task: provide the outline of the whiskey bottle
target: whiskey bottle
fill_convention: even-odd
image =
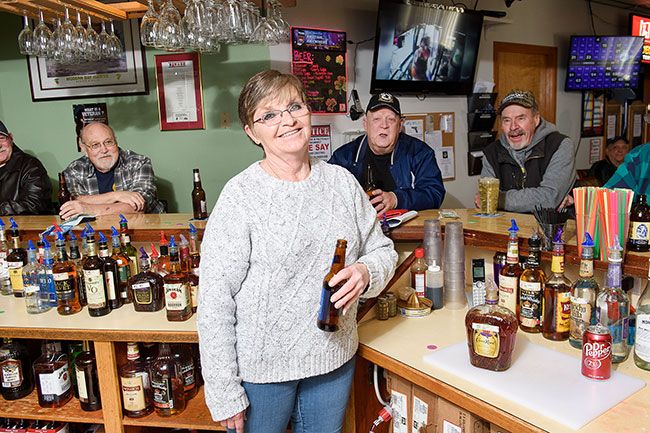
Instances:
[[[77,358],[83,351],[83,341],[70,341],[67,345],[67,352],[70,369],[70,375],[73,393],[75,398],[79,398],[78,390],[77,385],[77,379],[76,368],[75,363]]]
[[[186,274],[190,290],[190,296],[193,314],[197,311],[198,305],[198,297],[199,277],[193,271],[191,267],[192,263],[191,261],[190,250],[187,240],[183,234],[180,234],[181,241],[179,251],[181,266],[181,270]]]
[[[512,354],[515,345],[518,322],[514,313],[509,309],[498,305],[498,290],[490,279],[486,283],[486,303],[470,309],[466,315],[465,320],[470,361],[473,366],[494,371],[505,371],[511,366]]]
[[[120,367],[119,371],[122,395],[124,415],[131,418],[139,418],[147,415],[153,411],[153,404],[149,373],[144,367],[140,359],[140,355],[137,342],[129,342],[127,345],[127,362]]]
[[[582,245],[581,261],[579,271],[579,278],[574,282],[571,292],[571,305],[570,328],[569,342],[573,348],[582,348],[583,340],[583,334],[588,327],[596,323],[596,311],[595,307],[596,297],[599,290],[599,286],[593,276],[593,253],[594,243],[589,233],[585,233],[585,239]]]
[[[77,357],[74,363],[76,375],[76,383],[81,409],[85,411],[95,411],[101,409],[101,402],[96,360],[89,341],[83,341],[83,351]]]
[[[612,363],[620,363],[627,359],[629,352],[629,347],[627,342],[630,310],[630,304],[628,296],[621,288],[622,272],[622,249],[616,236],[616,241],[614,246],[608,248],[608,264],[606,284],[597,296],[596,302],[597,318],[598,323],[609,328],[612,340],[611,344],[612,358]]]
[[[373,198],[373,191],[377,189],[377,185],[375,179],[375,178],[371,163],[366,165],[364,184],[364,190],[369,198]]]
[[[69,201],[73,199],[69,190],[68,190],[65,178],[65,174],[62,172],[58,173],[59,185],[59,190],[57,196],[59,204],[59,207]]]
[[[43,261],[42,265],[39,269],[39,282],[41,293],[47,295],[49,306],[53,308],[58,308],[58,302],[53,272],[54,259],[51,250],[51,246],[47,240],[44,240],[43,255]]]
[[[82,309],[79,299],[77,281],[76,266],[72,261],[68,260],[67,256],[65,240],[62,233],[58,232],[56,241],[57,253],[57,261],[53,265],[52,270],[57,299],[57,312],[62,315],[69,315],[77,313]],[[49,262],[50,259],[44,259]]]
[[[510,309],[517,317],[519,309],[519,297],[518,292],[519,282],[519,278],[523,270],[519,264],[518,233],[519,229],[516,223],[515,219],[511,219],[511,227],[509,230],[509,239],[508,243],[506,265],[501,269],[499,277],[499,287],[498,304],[503,307]]]
[[[24,289],[22,275],[23,268],[27,263],[27,254],[21,245],[20,233],[17,224],[11,216],[10,221],[11,223],[9,235],[12,243],[12,247],[8,254],[6,259],[7,263],[8,272],[13,293],[15,297],[24,297]]]
[[[120,218],[120,233],[121,243],[122,247],[121,250],[125,255],[129,257],[130,269],[131,272],[130,275],[136,275],[139,271],[138,267],[137,252],[136,248],[131,244],[130,237],[130,233],[128,227],[128,222],[123,214],[119,214]]]
[[[112,225],[111,229],[112,243],[112,253],[111,258],[116,261],[119,286],[119,294],[122,299],[123,303],[130,303],[131,299],[128,295],[128,282],[131,276],[130,258],[120,250],[121,248],[119,236],[119,232]]]
[[[69,231],[69,249],[70,253],[69,258],[74,263],[77,277],[77,284],[79,295],[79,302],[82,307],[87,305],[85,285],[83,275],[83,267],[82,259],[77,242],[77,239],[73,231]]]
[[[553,248],[551,268],[552,275],[547,281],[545,286],[544,295],[542,333],[545,338],[552,340],[565,340],[569,338],[570,322],[570,313],[571,305],[570,301],[571,289],[571,283],[564,275],[564,243],[561,237],[563,232],[560,227],[553,241]]]
[[[104,264],[103,260],[97,256],[97,247],[94,236],[94,232],[88,224],[86,239],[87,251],[87,255],[83,263],[84,280],[86,290],[89,314],[94,317],[108,314],[111,310],[109,303],[107,291],[105,283]]]
[[[130,278],[128,283],[129,287],[129,297],[133,300],[133,304],[135,311],[147,311],[149,312],[161,310],[165,305],[164,281],[162,276],[150,270],[150,266],[149,259],[143,247],[141,247],[140,268],[142,272]]]
[[[649,262],[648,280],[644,289],[638,301],[636,311],[636,333],[634,347],[634,361],[637,367],[646,370],[650,370],[650,264]]]
[[[629,237],[627,245],[629,251],[646,252],[650,251],[650,207],[647,202],[646,195],[640,193],[638,202],[632,207],[630,214]]]
[[[167,312],[167,319],[170,321],[184,321],[189,319],[192,315],[192,310],[189,285],[186,274],[181,270],[178,252],[173,236],[171,236],[169,245],[170,251],[170,273],[164,276],[165,305]]]
[[[526,269],[521,273],[519,284],[519,303],[520,305],[519,318],[520,327],[523,331],[531,333],[538,333],[541,331],[543,294],[546,277],[544,271],[540,268],[541,240],[536,232],[528,239],[529,255],[526,264]]]
[[[0,346],[0,393],[5,400],[14,400],[22,398],[30,394],[34,387],[31,371],[29,354],[25,346],[17,341],[10,338],[4,338],[2,346]]]
[[[170,272],[170,260],[169,253],[168,242],[163,231],[160,231],[160,235],[161,235],[159,243],[160,251],[160,256],[158,259],[158,268],[160,273],[164,276]]]
[[[175,359],[179,367],[183,382],[185,400],[188,401],[198,393],[198,387],[196,381],[196,370],[191,348],[189,344],[172,344],[172,350],[173,358]]]
[[[36,258],[37,254],[36,249],[32,241],[30,239],[28,242],[29,247],[27,251],[28,253],[28,264],[23,269],[23,281],[25,297],[25,304],[27,313],[32,314],[38,314],[47,311],[51,308],[49,301],[49,293],[45,292],[41,292],[41,287],[39,280],[42,265],[38,263]]]
[[[184,411],[186,404],[183,380],[178,363],[173,358],[169,344],[162,342],[159,346],[159,355],[157,360],[152,364],[151,379],[151,385],[153,392],[154,407],[157,414],[165,417],[174,415]]]
[[[123,300],[119,292],[118,270],[116,261],[111,257],[108,248],[106,236],[101,232],[99,232],[99,256],[103,263],[103,268],[105,281],[105,285],[107,292],[109,304],[112,310],[120,308],[123,304]]]
[[[5,224],[0,217],[0,294],[5,295],[10,295],[13,293],[7,265],[7,256],[9,252],[9,248],[6,237],[5,228]]]
[[[57,349],[56,344],[53,342],[44,341],[42,345],[42,355],[34,362],[33,366],[34,376],[37,387],[39,406],[47,408],[57,408],[63,406],[71,399],[73,394],[71,385],[68,358],[66,354]]]
[[[189,224],[190,248],[190,267],[195,275],[200,276],[199,272],[200,260],[201,259],[200,252],[200,247],[198,237],[198,233],[196,227],[191,223]]]
[[[201,180],[199,171],[198,167],[193,170],[193,180],[194,186],[192,192],[193,217],[198,220],[207,219],[207,205],[205,192],[201,184]]]
[[[328,332],[333,332],[338,330],[338,326],[339,310],[335,308],[335,304],[330,301],[331,297],[345,282],[341,282],[333,287],[330,287],[329,282],[333,276],[345,267],[345,257],[347,246],[347,241],[343,239],[338,239],[336,245],[331,267],[329,271],[324,278],[322,286],[320,305],[317,322],[318,329]]]
[[[150,243],[151,250],[150,261],[151,271],[159,274],[162,276],[166,275],[168,273],[161,271],[160,266],[159,259],[160,255],[157,248],[155,246],[153,242]]]

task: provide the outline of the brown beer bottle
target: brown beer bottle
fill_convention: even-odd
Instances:
[[[205,192],[201,184],[201,180],[199,170],[198,168],[193,169],[194,187],[192,193],[193,215],[194,219],[207,219],[207,205]]]
[[[60,206],[68,201],[72,200],[71,194],[67,187],[64,171],[59,173],[58,172],[59,182],[58,201]]]
[[[364,190],[369,197],[370,198],[374,197],[373,196],[372,191],[373,191],[377,188],[372,167],[369,163],[366,167],[366,173],[364,186]]]
[[[329,287],[329,282],[333,276],[345,267],[345,257],[347,245],[347,241],[340,238],[337,242],[332,264],[330,270],[325,277],[323,281],[321,296],[320,307],[317,323],[318,328],[327,332],[333,332],[338,330],[338,321],[339,311],[330,300],[331,296],[345,283],[341,282],[333,287]]]
[[[640,193],[638,202],[633,206],[630,215],[629,237],[627,245],[629,251],[645,252],[650,251],[650,235],[649,231],[650,227],[650,206],[647,204],[646,195]]]

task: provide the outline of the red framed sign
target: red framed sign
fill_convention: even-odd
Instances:
[[[158,93],[158,102],[160,118],[160,127],[162,131],[177,130],[205,129],[203,110],[202,91],[200,68],[200,59],[198,53],[179,53],[176,54],[155,55],[156,74]]]

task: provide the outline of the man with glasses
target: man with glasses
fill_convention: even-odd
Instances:
[[[390,93],[381,93],[371,97],[363,121],[366,134],[344,145],[335,151],[328,162],[347,168],[362,185],[366,185],[368,173],[372,174],[376,188],[370,192],[371,202],[380,216],[390,209],[400,208],[412,210],[435,209],[440,207],[445,195],[445,190],[434,152],[425,142],[401,132],[403,122],[399,100]]]
[[[60,216],[65,220],[80,214],[100,215],[124,213],[163,213],[163,206],[156,196],[157,192],[153,168],[149,158],[129,150],[120,149],[112,129],[106,124],[94,121],[83,128],[80,135],[81,149],[84,156],[72,162],[65,170],[65,176],[68,187],[74,199],[61,205]]]
[[[13,136],[7,129],[4,123],[0,121],[0,215],[37,214],[47,214],[51,212],[51,183],[46,170],[38,159],[22,151],[13,141]]]

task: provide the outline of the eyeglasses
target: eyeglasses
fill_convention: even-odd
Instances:
[[[94,152],[98,150],[102,145],[106,147],[107,148],[112,148],[118,144],[112,139],[108,139],[101,143],[95,143],[88,145],[84,144],[88,149]]]
[[[276,125],[280,123],[284,112],[287,112],[292,118],[301,117],[308,114],[309,110],[308,106],[303,103],[291,103],[286,110],[275,110],[267,112],[262,114],[260,118],[256,119],[253,123],[259,123],[263,124],[267,126],[272,126]]]

